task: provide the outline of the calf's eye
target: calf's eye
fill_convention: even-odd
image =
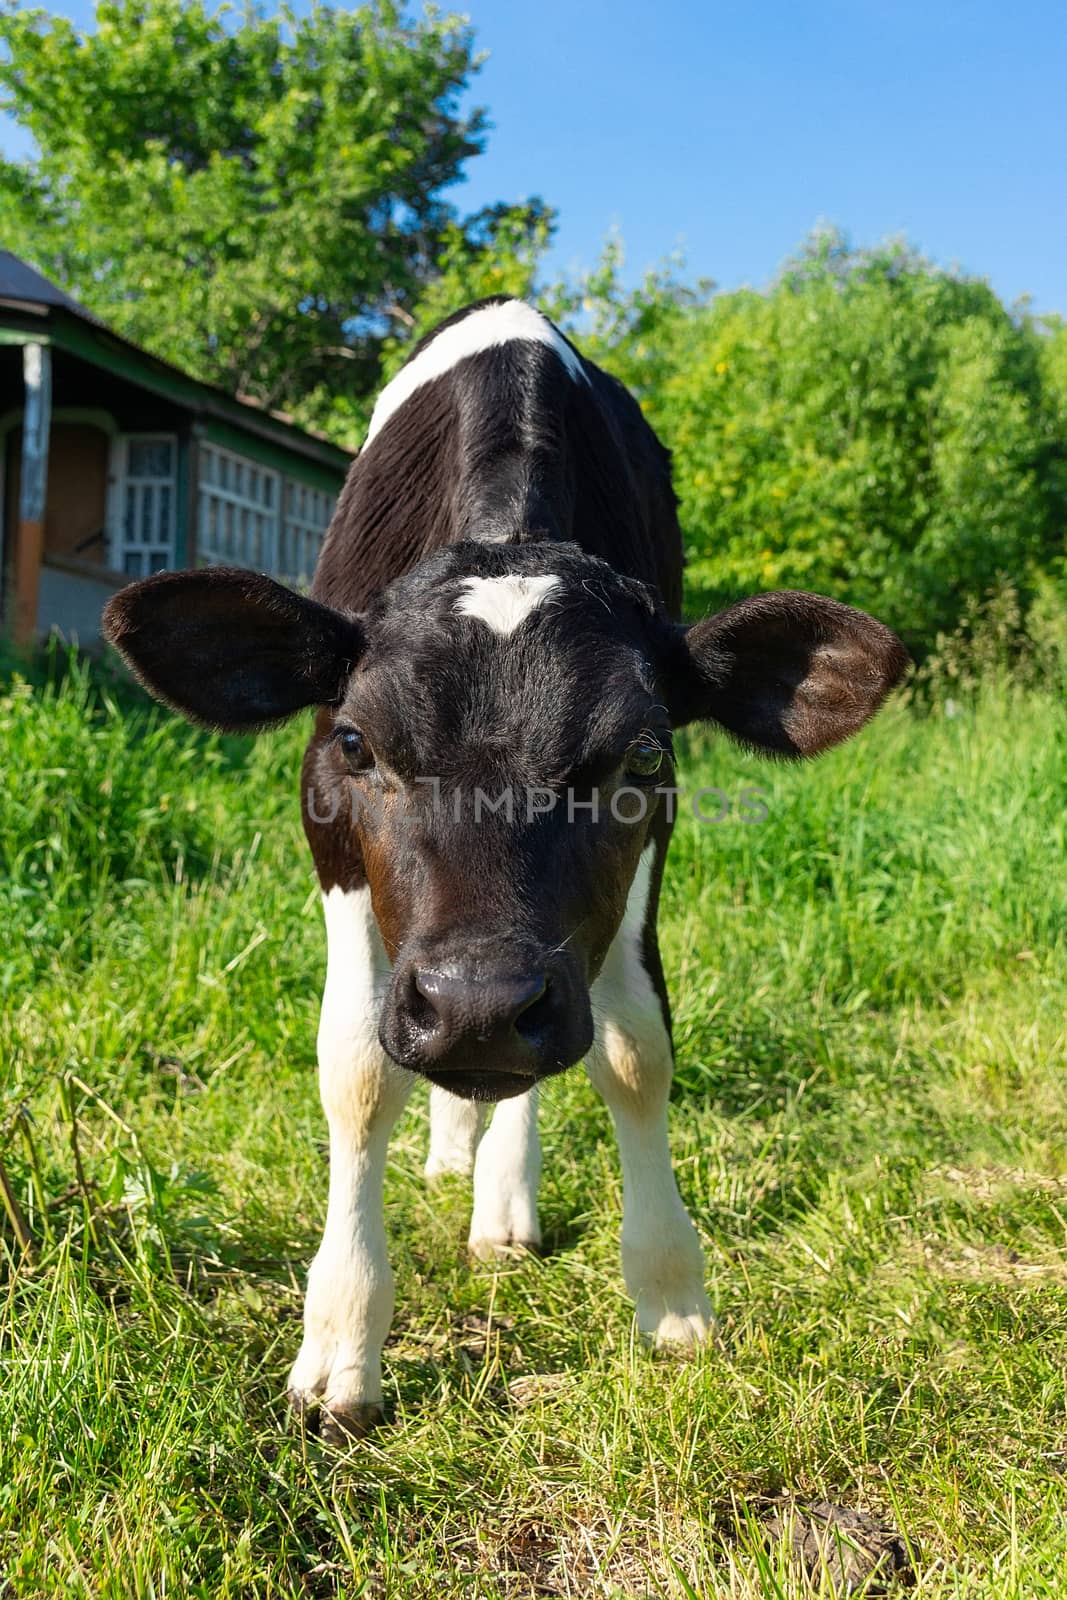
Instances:
[[[353,771],[365,769],[370,763],[371,757],[362,732],[354,729],[345,729],[338,735],[338,743],[347,765]]]
[[[657,775],[663,764],[665,753],[661,747],[651,740],[642,739],[636,742],[628,751],[626,764],[628,776],[645,779]]]

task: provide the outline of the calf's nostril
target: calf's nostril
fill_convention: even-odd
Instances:
[[[519,1007],[514,1018],[514,1025],[518,1033],[525,1038],[530,1038],[541,1030],[548,1021],[552,1009],[551,986],[547,976],[542,976],[537,982],[534,992]]]
[[[545,995],[548,985],[547,977],[542,974],[522,981],[515,986],[512,996],[513,1015],[517,1018],[536,1005]]]
[[[406,1010],[411,1021],[420,1029],[430,1030],[436,1027],[440,1019],[432,990],[432,983],[430,976],[416,969],[409,978]]]

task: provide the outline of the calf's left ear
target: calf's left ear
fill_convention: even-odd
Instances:
[[[788,591],[750,597],[677,634],[664,686],[669,714],[675,727],[704,718],[715,720],[738,740],[758,750],[788,758],[811,757],[852,735],[873,716],[890,690],[899,682],[910,661],[896,634],[864,612],[824,597]]]
[[[340,698],[350,673],[362,653],[364,640],[359,622],[259,574],[242,569],[218,568],[161,573],[120,590],[108,603],[103,614],[103,633],[148,690],[156,697],[194,722],[222,731],[250,731],[282,721],[304,707],[334,703]]]

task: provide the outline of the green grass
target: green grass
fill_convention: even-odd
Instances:
[[[577,1071],[544,1094],[546,1259],[473,1267],[463,1256],[469,1192],[459,1181],[429,1190],[419,1174],[427,1137],[425,1097],[416,1097],[396,1136],[386,1192],[399,1313],[385,1356],[391,1427],[342,1456],[289,1425],[282,1390],[298,1339],[302,1278],[323,1218],[327,1174],[312,1055],[325,937],[295,802],[301,727],[253,744],[205,737],[77,666],[0,693],[0,1129],[4,1161],[36,1247],[31,1266],[4,1223],[0,1333],[0,1594],[143,1596],[790,1596],[808,1592],[753,1527],[762,1496],[785,1489],[875,1511],[915,1539],[922,1596],[1067,1596],[1067,870],[1067,709],[1061,692],[994,679],[957,706],[896,704],[856,743],[804,770],[770,768],[700,735],[684,757],[687,782],[765,788],[770,816],[762,825],[678,826],[662,920],[680,1063],[671,1120],[679,1182],[703,1237],[723,1345],[688,1363],[654,1358],[637,1342],[616,1259],[621,1185],[605,1112]]]

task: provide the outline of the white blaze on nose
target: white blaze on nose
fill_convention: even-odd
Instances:
[[[542,604],[550,593],[560,585],[560,579],[554,575],[531,576],[510,574],[492,578],[471,578],[464,581],[464,592],[454,605],[455,612],[482,621],[501,636],[509,636]]]

